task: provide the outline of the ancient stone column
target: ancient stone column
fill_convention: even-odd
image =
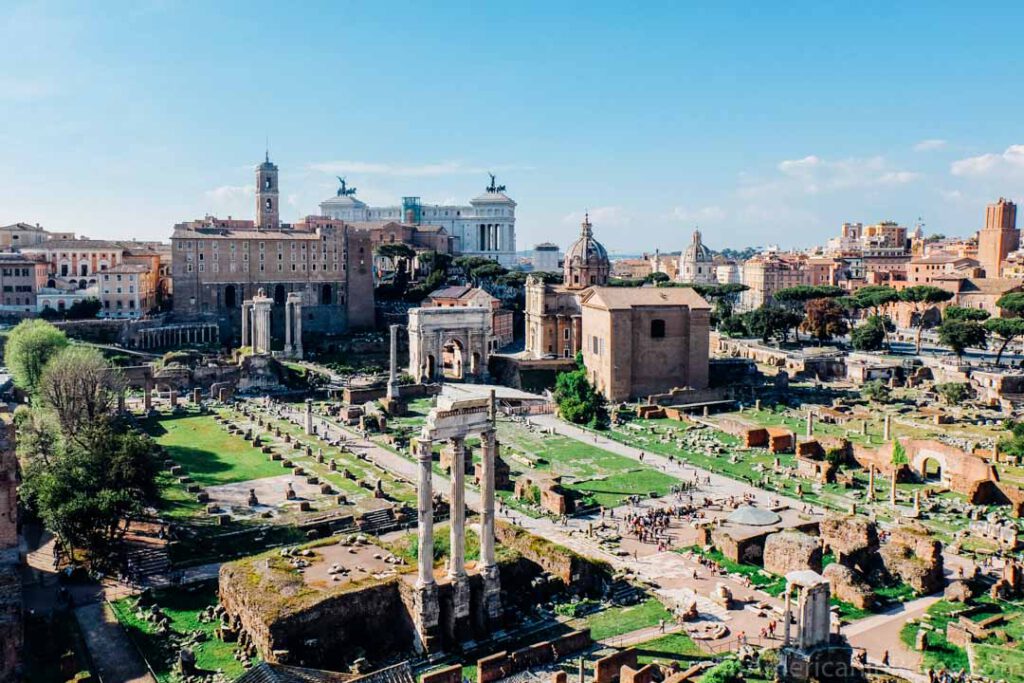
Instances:
[[[873,465],[869,466],[868,478],[867,497],[865,498],[869,501],[873,501],[875,496],[875,490],[874,492],[875,482],[875,469]]]
[[[887,413],[884,418],[883,429],[883,441],[888,442],[891,438],[891,416]]]
[[[306,399],[305,403],[304,424],[304,430],[307,435],[313,435],[313,415],[312,406],[313,402],[312,399]]]
[[[292,328],[292,318],[293,306],[290,294],[286,300],[284,313],[285,329],[285,340],[284,353],[286,357],[290,357],[294,355]]]
[[[919,515],[921,510],[920,507],[920,491],[916,490],[913,494],[913,507],[914,513]]]
[[[253,351],[258,354],[271,353],[271,312],[274,301],[270,298],[262,295],[262,290],[259,295],[253,299],[254,336]]]
[[[465,575],[464,562],[465,508],[464,499],[465,477],[465,444],[463,438],[452,438],[449,443],[452,450],[452,458],[450,484],[450,544],[451,554],[448,574],[453,579],[459,579]]]
[[[898,467],[894,464],[892,469],[891,482],[890,501],[893,506],[895,506],[897,502],[897,477]]]
[[[452,586],[452,632],[456,634],[464,633],[468,625],[467,621],[470,614],[471,596],[469,580],[465,570],[465,450],[464,437],[455,437],[450,440],[452,458],[449,499],[450,505],[450,553],[448,573]]]
[[[302,326],[302,311],[303,307],[301,297],[301,295],[296,295],[296,300],[293,304],[294,317],[293,346],[295,357],[301,360],[303,357]]]
[[[241,346],[246,347],[251,345],[252,305],[252,301],[247,301],[242,303],[241,324]]]
[[[433,503],[432,480],[432,445],[430,441],[416,439],[413,443],[413,449],[419,465],[418,486],[418,578],[415,586],[414,601],[415,613],[414,617],[418,638],[416,645],[420,651],[430,651],[436,639],[440,612],[438,601],[437,588],[433,575]]]
[[[809,437],[813,436],[814,428],[814,415],[812,411],[808,411],[806,419],[806,436]]]
[[[176,389],[171,389],[169,395],[169,402],[172,409],[177,406],[178,393]]]
[[[151,384],[147,382],[144,389],[144,412],[148,413],[152,408],[152,389]]]
[[[398,332],[400,326],[393,323],[390,327],[390,351],[389,378],[387,386],[387,398],[392,400],[398,398],[399,392],[397,378],[397,354]]]
[[[495,462],[497,454],[496,433],[492,430],[481,434],[481,451],[482,475],[480,484],[481,506],[479,535],[480,543],[480,570],[484,586],[483,594],[485,614],[489,620],[497,620],[501,614],[500,589],[500,578],[495,556]]]

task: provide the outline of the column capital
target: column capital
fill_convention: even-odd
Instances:
[[[412,448],[413,454],[419,461],[432,460],[433,456],[432,450],[433,446],[433,442],[429,439],[417,438],[412,440]]]
[[[497,442],[495,429],[490,429],[485,431],[481,432],[480,437],[482,445],[490,446],[491,447],[495,446]]]

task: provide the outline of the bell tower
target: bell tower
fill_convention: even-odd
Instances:
[[[261,229],[274,230],[280,227],[279,204],[278,167],[269,160],[269,153],[267,152],[264,162],[256,168],[256,179],[257,183],[256,192],[257,209],[256,218],[256,228]]]

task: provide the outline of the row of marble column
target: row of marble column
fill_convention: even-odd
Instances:
[[[137,339],[136,346],[144,349],[199,344],[216,343],[219,339],[219,327],[214,323],[202,325],[194,325],[175,327],[166,327],[152,328],[139,330]]]
[[[264,296],[262,290],[253,299],[244,301],[241,308],[241,346],[246,347],[251,346],[255,354],[269,354],[271,350],[271,313],[274,299]],[[300,293],[289,293],[285,305],[285,336],[284,355],[289,357],[303,358],[302,335],[302,299]]]
[[[433,513],[434,509],[432,440],[418,438],[412,446],[419,465],[418,486],[418,576],[416,584],[417,629],[426,648],[430,650],[430,640],[437,629],[440,613],[433,570],[434,544]],[[500,581],[495,555],[495,491],[494,468],[497,446],[495,431],[489,430],[480,434],[482,473],[480,484],[481,502],[479,529],[480,549],[479,569],[483,582],[483,601],[485,614],[492,621],[500,616]],[[470,616],[470,587],[465,568],[465,445],[464,436],[448,440],[452,451],[449,494],[450,514],[450,555],[448,573],[452,586],[453,617],[457,624]]]

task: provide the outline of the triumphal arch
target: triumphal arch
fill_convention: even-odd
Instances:
[[[487,367],[492,311],[482,307],[426,307],[410,309],[408,329],[409,337],[409,374],[417,380],[429,382],[445,380],[471,380],[484,378]]]
[[[451,590],[448,631],[456,635],[471,631],[474,603],[470,580],[465,567],[465,438],[471,435],[479,435],[481,443],[480,515],[479,532],[480,546],[478,567],[482,585],[475,603],[478,619],[489,625],[497,622],[501,615],[500,578],[495,556],[495,462],[497,447],[495,431],[495,399],[493,389],[488,397],[458,398],[442,394],[437,397],[437,405],[430,413],[419,437],[413,441],[413,452],[418,462],[418,576],[415,587],[415,625],[420,645],[428,651],[434,649],[442,629],[438,584],[435,579],[433,566],[434,548],[433,523],[434,500],[433,487],[433,443],[445,440],[452,450],[449,499],[450,509],[450,555],[447,577]]]

